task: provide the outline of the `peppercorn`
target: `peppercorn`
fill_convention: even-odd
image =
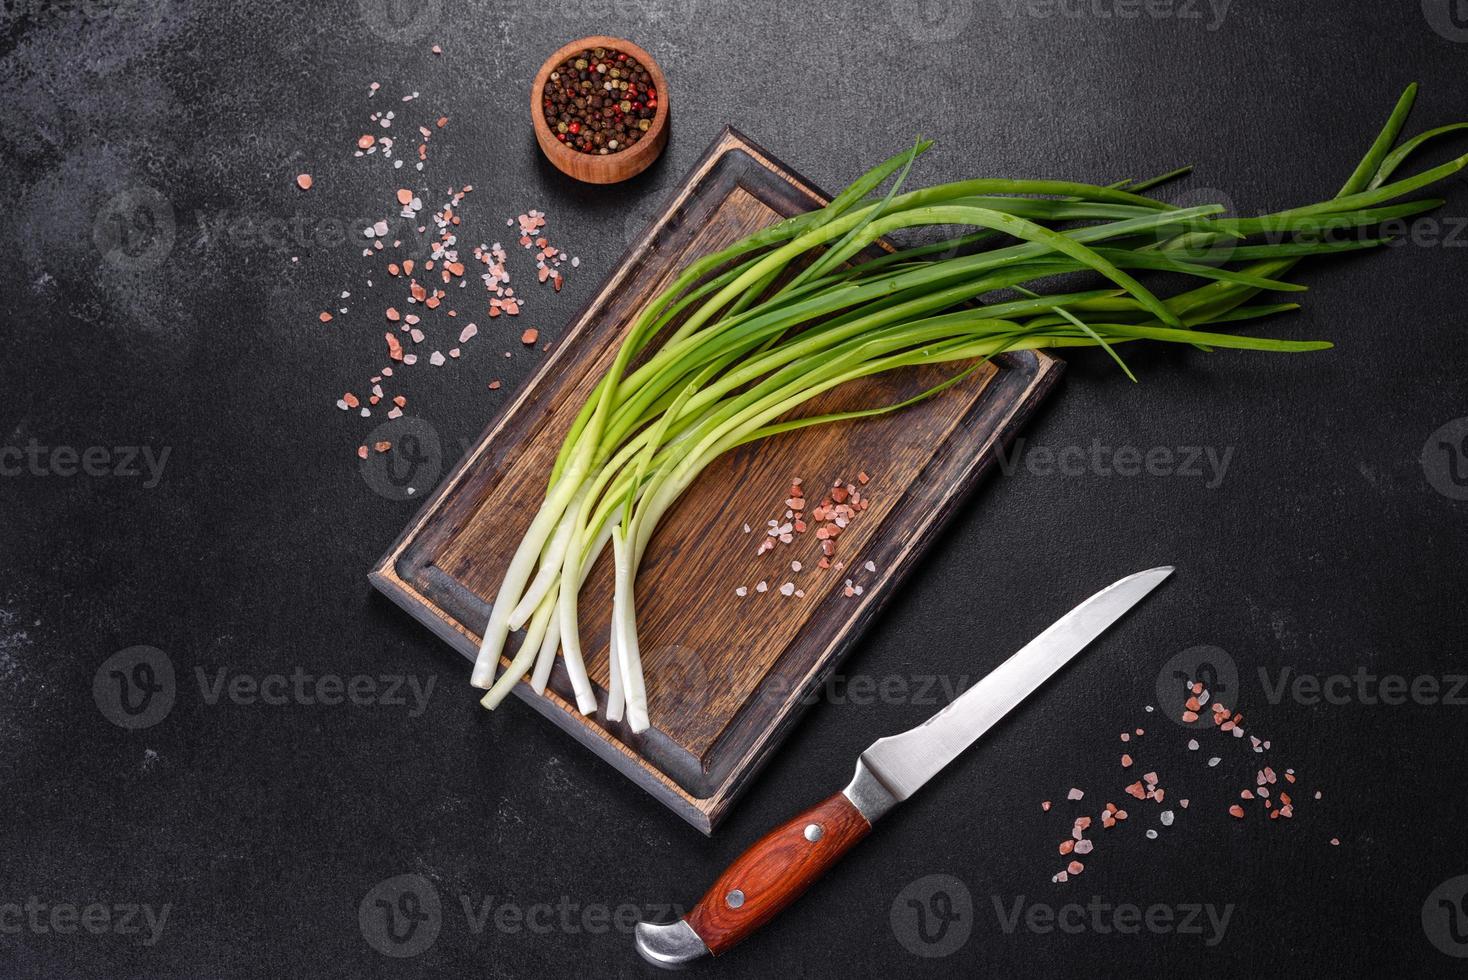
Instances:
[[[650,130],[657,111],[657,94],[651,75],[637,59],[624,52],[600,47],[580,51],[557,66],[550,74],[542,94],[542,113],[561,142],[579,152],[603,155],[622,151],[636,143]]]

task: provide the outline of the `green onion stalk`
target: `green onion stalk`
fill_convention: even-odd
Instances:
[[[692,263],[637,314],[613,362],[575,417],[550,474],[545,494],[503,576],[470,680],[493,709],[524,676],[542,693],[560,652],[579,710],[644,731],[650,720],[638,641],[635,590],[638,567],[662,518],[711,461],[739,446],[799,428],[884,414],[938,395],[1001,353],[1044,348],[1099,347],[1132,377],[1117,348],[1139,340],[1189,344],[1202,350],[1316,351],[1330,343],[1236,335],[1230,325],[1299,308],[1293,302],[1254,302],[1261,293],[1300,293],[1306,288],[1285,278],[1301,258],[1377,247],[1390,240],[1374,228],[1439,207],[1441,199],[1411,196],[1468,166],[1467,155],[1402,179],[1395,174],[1408,157],[1432,142],[1468,130],[1468,122],[1443,127],[1397,142],[1417,89],[1409,87],[1366,156],[1334,198],[1254,218],[1225,217],[1219,204],[1179,208],[1146,193],[1188,170],[1105,186],[1057,180],[975,179],[904,191],[910,169],[931,144],[922,140],[863,175],[822,209],[787,219]],[[615,569],[607,701],[599,707],[582,655],[577,605],[582,584],[609,544]],[[895,370],[951,364],[949,379],[910,399],[825,415],[799,415],[801,405],[848,382]],[[941,226],[964,229],[946,240],[886,252],[874,247],[891,234]],[[1166,298],[1142,280],[1159,273],[1194,283]],[[511,632],[526,631],[507,669],[495,676]]]

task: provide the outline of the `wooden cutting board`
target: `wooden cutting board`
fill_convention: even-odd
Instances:
[[[634,737],[622,724],[579,715],[560,659],[543,697],[522,680],[515,694],[702,831],[709,834],[792,726],[810,692],[823,683],[1009,439],[1059,377],[1061,362],[1041,352],[1006,355],[936,398],[888,416],[806,429],[743,447],[714,462],[669,513],[650,544],[637,584],[639,630],[652,729]],[[723,131],[540,368],[438,489],[371,573],[373,584],[472,661],[504,568],[542,497],[552,461],[575,412],[609,364],[634,313],[688,262],[778,220],[825,204],[827,196],[735,130]],[[845,569],[818,570],[820,546],[813,529],[763,556],[755,554],[769,519],[782,519],[791,478],[800,477],[813,504],[833,481],[855,482],[861,470],[871,476],[862,491],[870,504],[839,537],[837,559]],[[589,674],[604,705],[611,585],[609,548],[581,593],[582,642]],[[802,416],[895,401],[931,387],[953,370],[910,370],[851,384],[803,407]],[[476,703],[465,665],[463,696],[467,707]],[[860,597],[842,595],[847,578],[864,588]],[[804,597],[779,594],[785,582],[793,582]]]

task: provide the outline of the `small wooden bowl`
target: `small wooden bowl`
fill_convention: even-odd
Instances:
[[[670,106],[667,82],[660,68],[648,53],[639,46],[621,38],[597,35],[573,41],[560,48],[547,59],[535,77],[530,97],[531,117],[537,141],[547,157],[559,170],[576,179],[595,184],[610,184],[625,180],[645,170],[662,152],[668,140]],[[646,68],[656,87],[658,106],[646,135],[628,149],[604,155],[582,153],[568,147],[557,138],[542,109],[542,94],[551,72],[569,56],[582,50],[598,47],[610,48],[633,56]]]

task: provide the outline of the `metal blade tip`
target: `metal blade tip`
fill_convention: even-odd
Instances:
[[[906,799],[996,723],[1142,600],[1175,570],[1170,564],[1133,573],[1104,588],[1074,608],[943,709],[913,729],[877,740],[862,753],[857,782],[865,769],[879,781],[892,803]],[[855,781],[850,789],[860,790]]]
[[[1114,588],[1134,581],[1150,579],[1155,580],[1154,585],[1159,583],[1171,575],[1175,570],[1175,566],[1169,565],[1162,565],[1134,573],[1123,578],[1114,583],[1110,588]]]

